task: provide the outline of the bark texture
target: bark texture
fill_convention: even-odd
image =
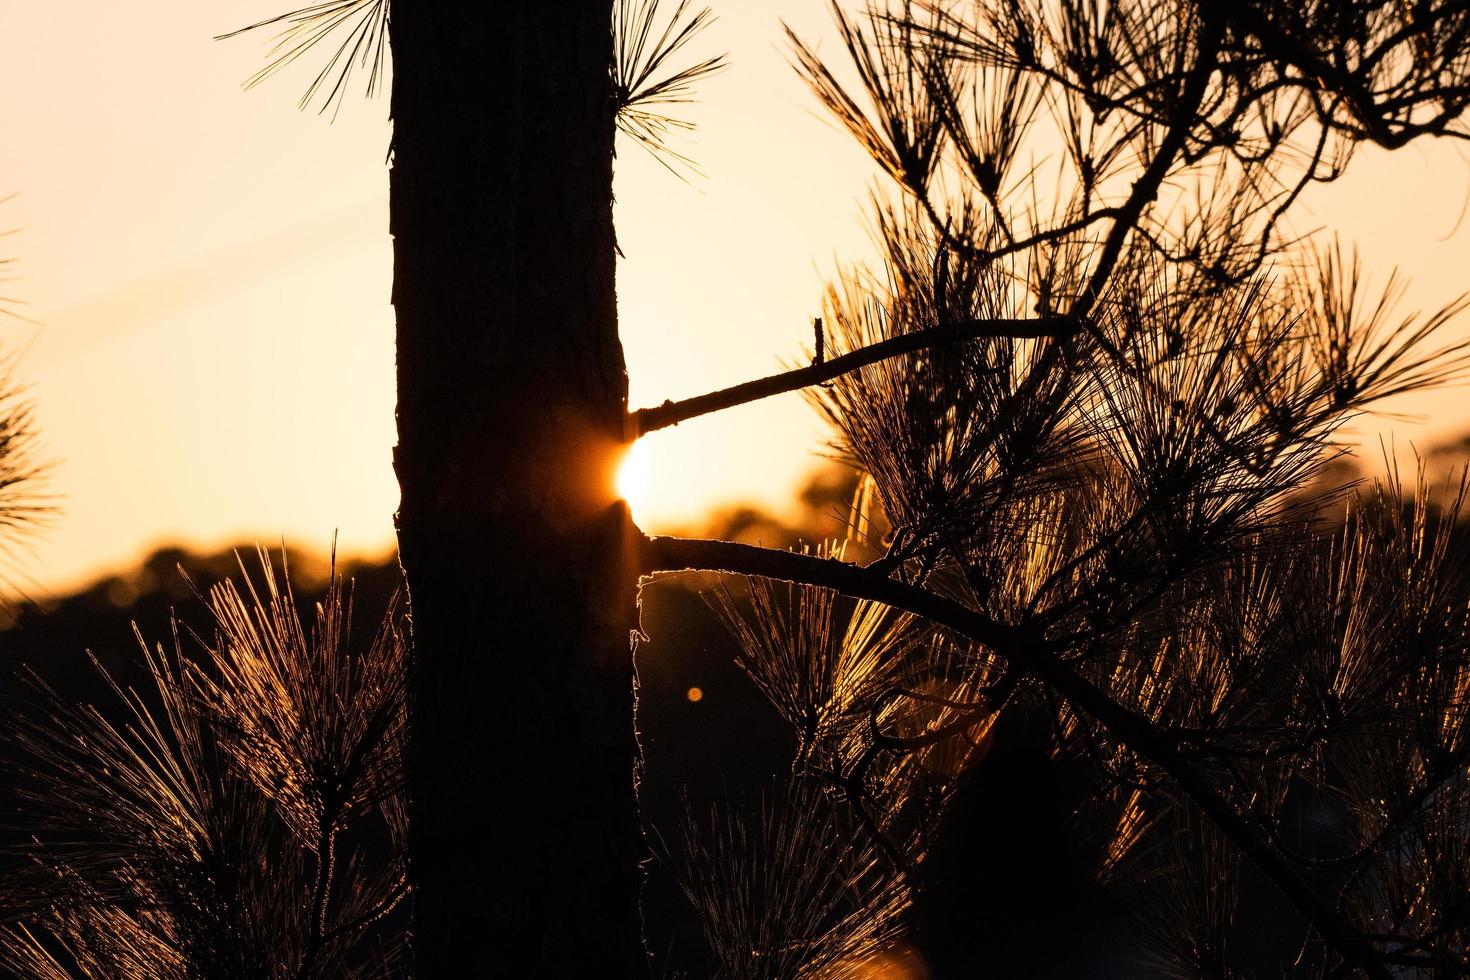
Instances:
[[[567,0],[557,3],[397,3],[392,12],[394,138],[391,195],[398,347],[398,541],[411,599],[414,640],[408,757],[417,970],[422,978],[482,976],[636,976],[648,973],[637,905],[645,853],[635,801],[634,679],[630,649],[634,586],[627,512],[612,490],[612,472],[624,434],[626,379],[615,314],[611,174],[614,121],[610,85],[610,0]]]

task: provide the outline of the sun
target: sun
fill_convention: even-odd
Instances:
[[[619,497],[625,500],[636,516],[646,503],[652,483],[651,474],[651,460],[646,443],[640,440],[635,442],[626,452],[618,467],[615,484]]]

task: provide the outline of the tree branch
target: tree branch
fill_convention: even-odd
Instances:
[[[1246,817],[1181,753],[1174,741],[1146,717],[1117,702],[1055,655],[1057,650],[1035,626],[1005,624],[951,600],[844,561],[715,540],[650,537],[643,539],[639,566],[643,574],[694,569],[747,574],[834,589],[846,595],[876,601],[927,618],[993,650],[1019,670],[1040,679],[1068,701],[1103,724],[1113,738],[1166,773],[1203,814],[1212,820],[1271,880],[1344,960],[1377,980],[1392,980],[1370,943],[1302,878],[1271,845],[1267,833]]]
[[[1268,55],[1295,66],[1309,78],[1331,86],[1336,93],[1342,96],[1365,137],[1388,149],[1398,149],[1423,130],[1408,121],[1403,122],[1397,132],[1380,113],[1381,109],[1366,82],[1366,72],[1363,77],[1329,63],[1307,44],[1293,37],[1249,4],[1221,4],[1216,0],[1207,0],[1206,5],[1213,9],[1218,7],[1217,15],[1235,19],[1260,42]]]
[[[374,906],[353,919],[333,927],[323,938],[326,943],[358,931],[389,914],[411,891],[406,878],[400,878],[381,900]]]
[[[1120,207],[1097,263],[1072,309],[1073,315],[1086,316],[1095,307],[1122,253],[1123,246],[1130,232],[1137,228],[1146,208],[1156,200],[1160,189],[1176,159],[1187,146],[1190,132],[1207,92],[1210,80],[1215,70],[1223,28],[1209,6],[1202,10],[1201,33],[1197,56],[1187,75],[1169,125],[1152,160],[1132,186],[1128,200]]]
[[[298,971],[298,979],[306,980],[317,975],[317,963],[327,941],[327,919],[335,861],[335,840],[337,812],[334,806],[320,818],[316,854],[317,872],[311,900],[311,931],[303,958]]]
[[[680,401],[666,401],[658,406],[640,409],[629,414],[629,439],[635,439],[647,433],[696,417],[720,411],[775,395],[819,384],[849,372],[894,356],[971,340],[990,338],[1011,338],[1024,339],[1069,336],[1077,330],[1077,322],[1069,318],[1047,317],[1031,319],[991,319],[975,320],[902,334],[824,361]]]

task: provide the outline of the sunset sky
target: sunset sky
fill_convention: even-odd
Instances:
[[[387,210],[387,101],[349,98],[335,120],[295,110],[307,73],[290,72],[249,93],[239,83],[262,64],[268,35],[215,42],[212,37],[285,9],[262,0],[142,0],[124,5],[81,0],[0,0],[0,195],[18,193],[0,208],[5,254],[17,256],[19,280],[7,286],[39,325],[3,324],[8,350],[25,349],[15,373],[30,388],[63,513],[23,562],[40,590],[60,591],[168,541],[207,547],[253,539],[324,548],[337,528],[346,551],[383,551],[392,541],[393,343]],[[623,145],[617,173],[620,313],[635,407],[745,380],[798,358],[825,279],[838,263],[867,255],[861,208],[876,175],[852,141],[824,121],[787,63],[780,18],[835,56],[837,47],[824,0],[715,4],[719,19],[701,43],[709,52],[728,51],[732,67],[703,87],[704,101],[689,110],[701,129],[683,148],[709,176],[681,183],[634,145]],[[1334,226],[1356,242],[1379,282],[1396,263],[1415,280],[1405,307],[1440,305],[1470,286],[1470,219],[1460,220],[1470,189],[1470,153],[1443,141],[1390,154],[1363,152],[1344,182],[1313,190],[1295,214],[1295,230]],[[721,503],[753,499],[779,511],[818,460],[823,429],[798,396],[789,395],[650,436],[644,449],[650,490],[634,502],[639,523],[654,530],[688,522]],[[1470,429],[1464,388],[1394,405],[1429,418],[1426,424],[1397,424],[1400,449]],[[1357,426],[1375,442],[1383,422]]]

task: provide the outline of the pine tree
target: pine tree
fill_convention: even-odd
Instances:
[[[395,302],[399,318],[399,533],[414,625],[404,729],[416,967],[425,977],[463,975],[467,964],[515,975],[646,974],[636,906],[644,849],[635,806],[631,631],[635,583],[694,568],[735,576],[711,598],[741,642],[741,663],[798,737],[791,778],[761,826],[689,818],[684,879],[723,977],[837,977],[894,969],[904,931],[937,919],[946,841],[970,774],[1008,770],[1053,783],[1066,811],[1045,830],[1078,871],[1065,892],[1029,894],[1029,904],[1059,916],[1083,889],[1129,894],[1157,975],[1455,976],[1470,970],[1467,583],[1451,546],[1465,484],[1440,505],[1394,478],[1366,492],[1329,481],[1343,424],[1393,396],[1464,376],[1470,347],[1436,339],[1463,301],[1427,316],[1397,317],[1337,245],[1288,237],[1287,214],[1306,186],[1339,177],[1357,146],[1466,135],[1470,8],[1461,1],[1256,3],[1024,0],[879,5],[837,21],[852,64],[838,70],[792,37],[798,69],[895,186],[875,204],[882,268],[850,270],[830,288],[812,365],[696,398],[629,412],[612,292],[611,166],[618,113],[657,145],[659,74],[685,34],[631,31],[654,7],[615,19],[609,2],[499,7],[340,0],[293,15],[304,47],[339,29],[347,65],[379,65],[384,35],[393,47]],[[606,478],[619,446],[657,429],[797,388],[809,390],[862,483],[848,541],[794,552],[640,534]],[[1242,926],[1246,893],[1281,909],[1291,953],[1251,946]],[[1016,920],[1021,949],[992,951],[1002,974],[1052,971],[1032,923]],[[345,83],[337,58],[324,76],[329,99]]]

